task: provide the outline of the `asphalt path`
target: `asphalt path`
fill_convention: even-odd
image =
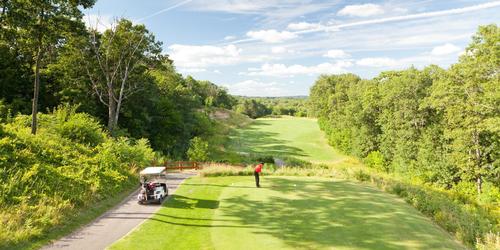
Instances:
[[[96,250],[105,248],[124,236],[140,224],[152,216],[161,206],[159,205],[139,205],[136,199],[139,189],[123,200],[123,202],[80,229],[42,248],[43,249],[63,249],[67,250],[74,249]],[[180,173],[168,173],[167,178],[167,184],[169,191],[169,195],[173,194],[177,188],[185,179],[195,175],[195,173],[189,172],[184,172]]]

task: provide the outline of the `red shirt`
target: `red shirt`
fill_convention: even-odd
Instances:
[[[255,172],[260,173],[262,170],[263,164],[258,164],[255,168]]]

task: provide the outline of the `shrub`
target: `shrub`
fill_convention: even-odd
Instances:
[[[253,154],[255,155],[251,155],[248,159],[249,163],[257,163],[261,162],[265,163],[274,164],[274,160],[273,156],[269,155]]]
[[[30,116],[17,116],[11,121],[1,126],[4,131],[0,140],[0,220],[3,224],[0,228],[0,248],[12,248],[16,245],[45,235],[55,227],[59,227],[77,215],[79,211],[89,207],[104,198],[111,197],[137,184],[136,167],[147,164],[154,156],[147,140],[132,140],[125,138],[113,139],[100,130],[99,123],[87,115],[75,113],[73,109],[61,108],[50,114],[40,114],[40,128],[37,135],[30,135]]]
[[[78,114],[74,114],[67,118],[67,120],[58,127],[57,131],[61,136],[69,139],[75,142],[83,144],[87,144],[91,146],[96,146],[101,143],[105,141],[106,136],[102,128],[95,119],[87,114],[79,113]]]
[[[203,162],[208,160],[208,153],[209,151],[208,142],[204,141],[202,138],[198,137],[194,137],[194,138],[190,140],[189,147],[187,154],[188,158],[193,161],[198,161]]]
[[[280,157],[280,159],[284,161],[285,165],[289,167],[308,167],[312,166],[312,163],[307,161],[296,158],[294,157],[287,156],[283,157]]]
[[[373,168],[380,171],[387,171],[386,163],[385,163],[383,155],[378,151],[373,151],[369,153],[364,160],[364,162],[368,167]]]

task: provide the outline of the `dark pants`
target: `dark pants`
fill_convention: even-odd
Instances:
[[[255,180],[257,188],[258,187],[260,187],[259,181],[260,181],[259,177],[259,173],[258,172],[254,172]]]

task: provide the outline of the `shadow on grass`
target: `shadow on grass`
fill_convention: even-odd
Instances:
[[[288,146],[289,142],[281,139],[277,139],[278,133],[261,131],[257,127],[267,126],[271,125],[269,121],[261,120],[253,122],[251,125],[239,131],[239,136],[232,136],[232,146],[239,152],[243,151],[244,152],[254,154],[263,154],[275,156],[308,156],[302,149],[295,147]]]
[[[192,198],[184,196],[174,194],[172,195],[171,195],[168,201],[163,204],[163,206],[168,207],[174,208],[191,209],[199,208],[206,209],[217,209],[219,206],[219,201],[217,200],[212,200],[202,199]]]
[[[460,249],[459,245],[453,242],[450,237],[409,206],[391,196],[370,188],[343,181],[318,181],[303,179],[285,179],[273,178],[271,181],[276,194],[270,197],[270,201],[257,200],[253,194],[244,194],[222,200],[223,205],[220,209],[224,216],[236,220],[241,225],[259,229],[255,234],[271,235],[282,240],[292,248],[310,248],[316,246],[328,248],[335,248],[342,247],[358,249],[433,249],[437,248]],[[233,234],[237,237],[237,232],[225,230],[223,234]]]
[[[250,188],[254,189],[257,187],[253,186],[249,186],[235,185],[229,185],[211,184],[191,184],[185,183],[181,185],[188,186],[198,186],[213,187],[230,188]],[[254,177],[249,175],[248,178],[253,180]]]

